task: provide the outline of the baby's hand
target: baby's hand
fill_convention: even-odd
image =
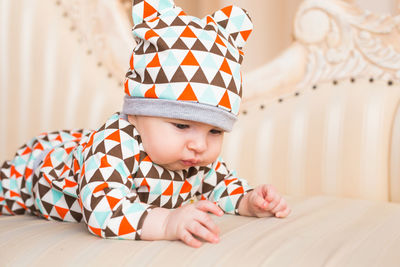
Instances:
[[[193,204],[186,205],[174,210],[170,211],[167,217],[164,225],[165,227],[164,231],[166,239],[171,240],[179,239],[188,245],[194,247],[200,247],[203,243],[194,236],[196,236],[211,243],[219,243],[219,227],[213,222],[211,218],[207,213],[208,212],[212,213],[218,216],[223,216],[223,211],[216,205],[209,201],[204,200]]]
[[[239,205],[239,214],[248,216],[263,217],[274,215],[275,217],[282,218],[286,217],[290,213],[290,209],[287,205],[285,199],[281,197],[271,185],[265,185],[265,184],[257,187],[252,191],[245,195]]]

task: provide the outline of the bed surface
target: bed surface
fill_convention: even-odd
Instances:
[[[0,216],[0,256],[3,266],[53,266],[56,261],[58,266],[88,265],[93,266],[145,266],[299,266],[400,266],[400,208],[399,204],[381,203],[364,200],[347,199],[324,196],[303,198],[287,197],[293,211],[287,219],[265,218],[261,219],[229,215],[214,218],[221,230],[221,241],[218,245],[204,244],[200,249],[193,249],[177,241],[129,241],[101,239],[91,235],[85,228],[84,224],[50,222],[31,216]]]

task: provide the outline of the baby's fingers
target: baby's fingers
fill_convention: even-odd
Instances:
[[[204,200],[202,201],[197,202],[196,207],[198,209],[204,212],[209,212],[214,214],[218,216],[222,216],[223,215],[223,211],[215,204],[209,201]]]
[[[179,238],[186,244],[192,247],[197,248],[201,246],[202,244],[202,242],[193,237],[193,236],[189,231],[185,230],[181,233],[181,234]]]
[[[194,223],[190,224],[188,228],[189,232],[197,236],[202,239],[211,243],[215,243],[219,242],[219,240],[218,236],[214,234],[208,229],[204,226],[198,222],[192,222]]]
[[[286,209],[287,208],[287,204],[285,200],[283,199],[285,198],[280,198],[279,202],[278,202],[276,206],[271,209],[271,212],[275,214]]]
[[[288,206],[285,210],[277,212],[275,215],[277,218],[284,218],[288,216],[291,211],[291,210]]]

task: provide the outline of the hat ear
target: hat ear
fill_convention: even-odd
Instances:
[[[134,25],[136,25],[142,23],[143,21],[147,21],[152,19],[172,8],[175,7],[173,0],[133,0],[132,15]]]
[[[215,21],[217,23],[229,33],[233,40],[236,46],[240,49],[242,49],[246,43],[251,32],[253,28],[253,24],[247,12],[243,9],[233,5],[231,5],[217,11],[211,16]]]

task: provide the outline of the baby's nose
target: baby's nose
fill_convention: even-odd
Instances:
[[[188,143],[188,148],[191,150],[195,151],[196,153],[200,153],[204,152],[207,148],[207,143],[205,138],[201,137],[196,137],[198,138],[195,138]]]

